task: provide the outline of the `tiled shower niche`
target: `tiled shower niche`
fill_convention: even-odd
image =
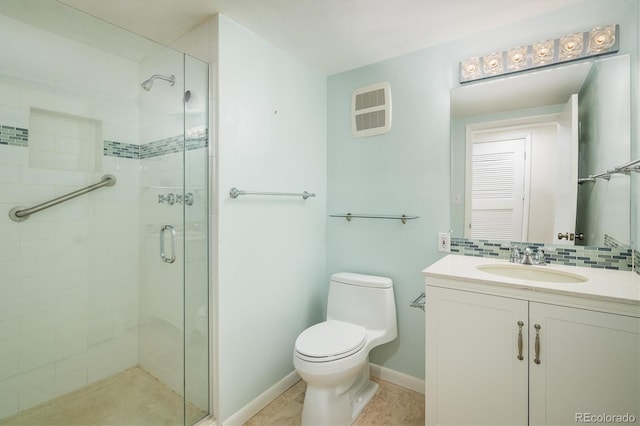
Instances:
[[[102,124],[99,120],[35,108],[30,109],[30,123],[28,135],[29,166],[34,168],[88,172],[100,171],[102,167]]]

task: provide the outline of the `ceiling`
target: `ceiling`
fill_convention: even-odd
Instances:
[[[590,0],[108,0],[58,0],[61,2],[156,41],[168,45],[216,13],[221,13],[317,70],[327,74],[333,74],[471,35],[478,32],[499,27],[546,12]]]

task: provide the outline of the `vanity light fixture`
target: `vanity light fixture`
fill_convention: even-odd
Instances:
[[[616,53],[619,48],[619,24],[612,24],[593,28],[589,31],[572,33],[555,39],[542,40],[527,46],[514,47],[505,51],[491,53],[483,56],[469,58],[460,62],[459,78],[462,83],[528,70],[606,54]]]

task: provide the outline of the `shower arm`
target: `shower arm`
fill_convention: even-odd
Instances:
[[[175,84],[175,77],[176,76],[172,75],[169,77],[162,75],[158,74],[154,74],[148,79],[151,80],[159,79],[164,80],[170,82],[172,86]]]

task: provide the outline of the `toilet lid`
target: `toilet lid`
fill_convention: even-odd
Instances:
[[[334,359],[340,356],[346,356],[361,349],[365,342],[366,333],[366,329],[361,326],[336,320],[330,320],[315,325],[302,332],[298,337],[295,344],[295,348],[298,353],[307,357],[322,358],[325,360]]]

